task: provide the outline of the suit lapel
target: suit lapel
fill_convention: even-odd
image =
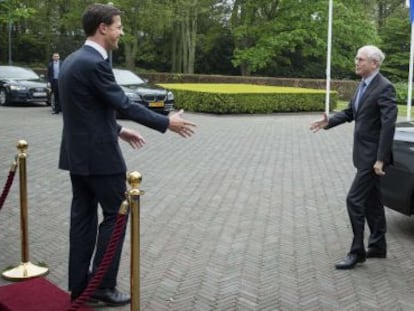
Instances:
[[[359,101],[359,107],[357,112],[362,109],[367,98],[369,98],[369,97],[372,92],[376,87],[378,85],[378,81],[380,77],[380,73],[378,73],[371,82],[370,82],[365,91],[362,95]],[[356,95],[355,95],[354,100],[355,102],[356,96]]]

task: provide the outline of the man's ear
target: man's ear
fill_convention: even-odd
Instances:
[[[107,25],[105,23],[101,22],[98,27],[98,29],[99,33],[103,35],[104,34],[105,34],[107,29]]]

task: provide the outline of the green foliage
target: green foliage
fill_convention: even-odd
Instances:
[[[188,111],[221,114],[248,114],[263,113],[286,112],[324,111],[325,107],[325,93],[320,90],[311,90],[295,88],[280,88],[280,92],[267,90],[264,92],[260,92],[257,85],[252,85],[250,90],[248,85],[243,85],[240,92],[236,92],[234,88],[230,88],[228,92],[225,92],[226,85],[209,85],[208,89],[205,85],[200,85],[199,90],[192,84],[187,86],[186,84],[161,84],[175,92],[176,108],[182,108]],[[331,92],[331,108],[335,109],[337,100],[337,92]],[[291,93],[287,89],[292,89]]]
[[[382,71],[392,80],[397,81],[407,81],[408,77],[408,73],[410,52],[410,32],[411,32],[407,9],[399,8],[392,16],[388,18],[384,26],[382,27],[381,36],[383,44],[382,45],[384,52],[386,55],[386,59],[382,67]]]
[[[122,22],[126,33],[120,42],[120,49],[113,53],[114,66],[137,66],[146,70],[182,72],[180,68],[194,66],[194,73],[234,75],[235,74],[286,77],[324,78],[326,74],[328,10],[328,0],[232,0],[117,0],[112,2],[123,11]],[[378,44],[388,55],[382,71],[391,78],[405,81],[408,69],[409,33],[408,10],[403,8],[402,0],[334,0],[333,20],[332,64],[331,75],[333,79],[355,78],[353,60],[357,48],[365,44]],[[85,41],[81,23],[81,17],[84,9],[95,0],[0,0],[0,55],[0,62],[7,62],[8,21],[12,21],[12,41],[13,63],[46,63],[53,51],[59,51],[63,59]],[[190,55],[189,50],[193,51],[195,46],[194,60]]]
[[[304,1],[252,1],[248,5],[242,8],[242,14],[238,11],[234,13],[232,29],[236,44],[233,61],[234,65],[248,68],[247,72],[266,73],[281,76],[288,76],[321,78],[325,76],[327,42],[328,8],[327,1],[322,0]],[[351,5],[346,5],[340,1],[336,1],[334,5],[332,62],[332,71],[337,78],[352,76],[353,60],[357,48],[367,43],[367,37],[371,44],[378,43],[378,38],[375,26],[371,21],[367,19],[361,3],[356,2]],[[262,14],[268,7],[273,7],[270,14]],[[254,18],[248,18],[244,16],[254,16]],[[271,70],[267,67],[271,65]]]
[[[408,84],[404,82],[400,82],[398,83],[394,83],[397,95],[397,104],[400,105],[405,105],[407,104],[408,94]],[[413,93],[411,96],[412,96],[413,99]]]

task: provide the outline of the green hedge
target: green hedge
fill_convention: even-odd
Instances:
[[[176,108],[194,112],[199,112],[221,114],[244,113],[249,114],[260,113],[325,111],[325,91],[321,90],[286,87],[278,87],[241,84],[160,84],[174,92],[176,104]],[[337,92],[331,92],[331,110],[336,109],[337,99]]]
[[[408,94],[408,84],[406,83],[400,82],[395,84],[396,91],[397,95],[397,104],[400,105],[405,105],[407,104]],[[414,98],[412,94],[412,99]]]

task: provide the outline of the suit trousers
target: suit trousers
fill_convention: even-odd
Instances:
[[[53,79],[51,85],[52,92],[54,93],[55,106],[54,111],[56,112],[60,112],[61,110],[61,108],[59,98],[59,92],[58,83],[58,79]]]
[[[69,289],[73,295],[80,295],[87,285],[89,279],[97,269],[105,253],[107,245],[111,237],[118,214],[119,209],[122,202],[125,198],[126,186],[126,173],[112,175],[102,175],[84,176],[71,174],[71,178],[73,195],[71,210],[69,264]],[[119,244],[112,262],[107,271],[99,288],[115,288],[122,248],[125,236],[125,231],[119,243]],[[102,209],[102,220],[98,228],[98,203]],[[91,268],[91,261],[94,254],[92,269]]]
[[[366,220],[370,231],[370,235],[368,241],[368,247],[373,248],[386,249],[386,241],[385,237],[386,229],[386,223],[384,207],[382,203],[380,185],[380,176],[376,175],[373,169],[358,170],[347,196],[347,208],[353,232],[353,239],[350,251],[353,254],[365,255],[364,238],[365,220]]]

